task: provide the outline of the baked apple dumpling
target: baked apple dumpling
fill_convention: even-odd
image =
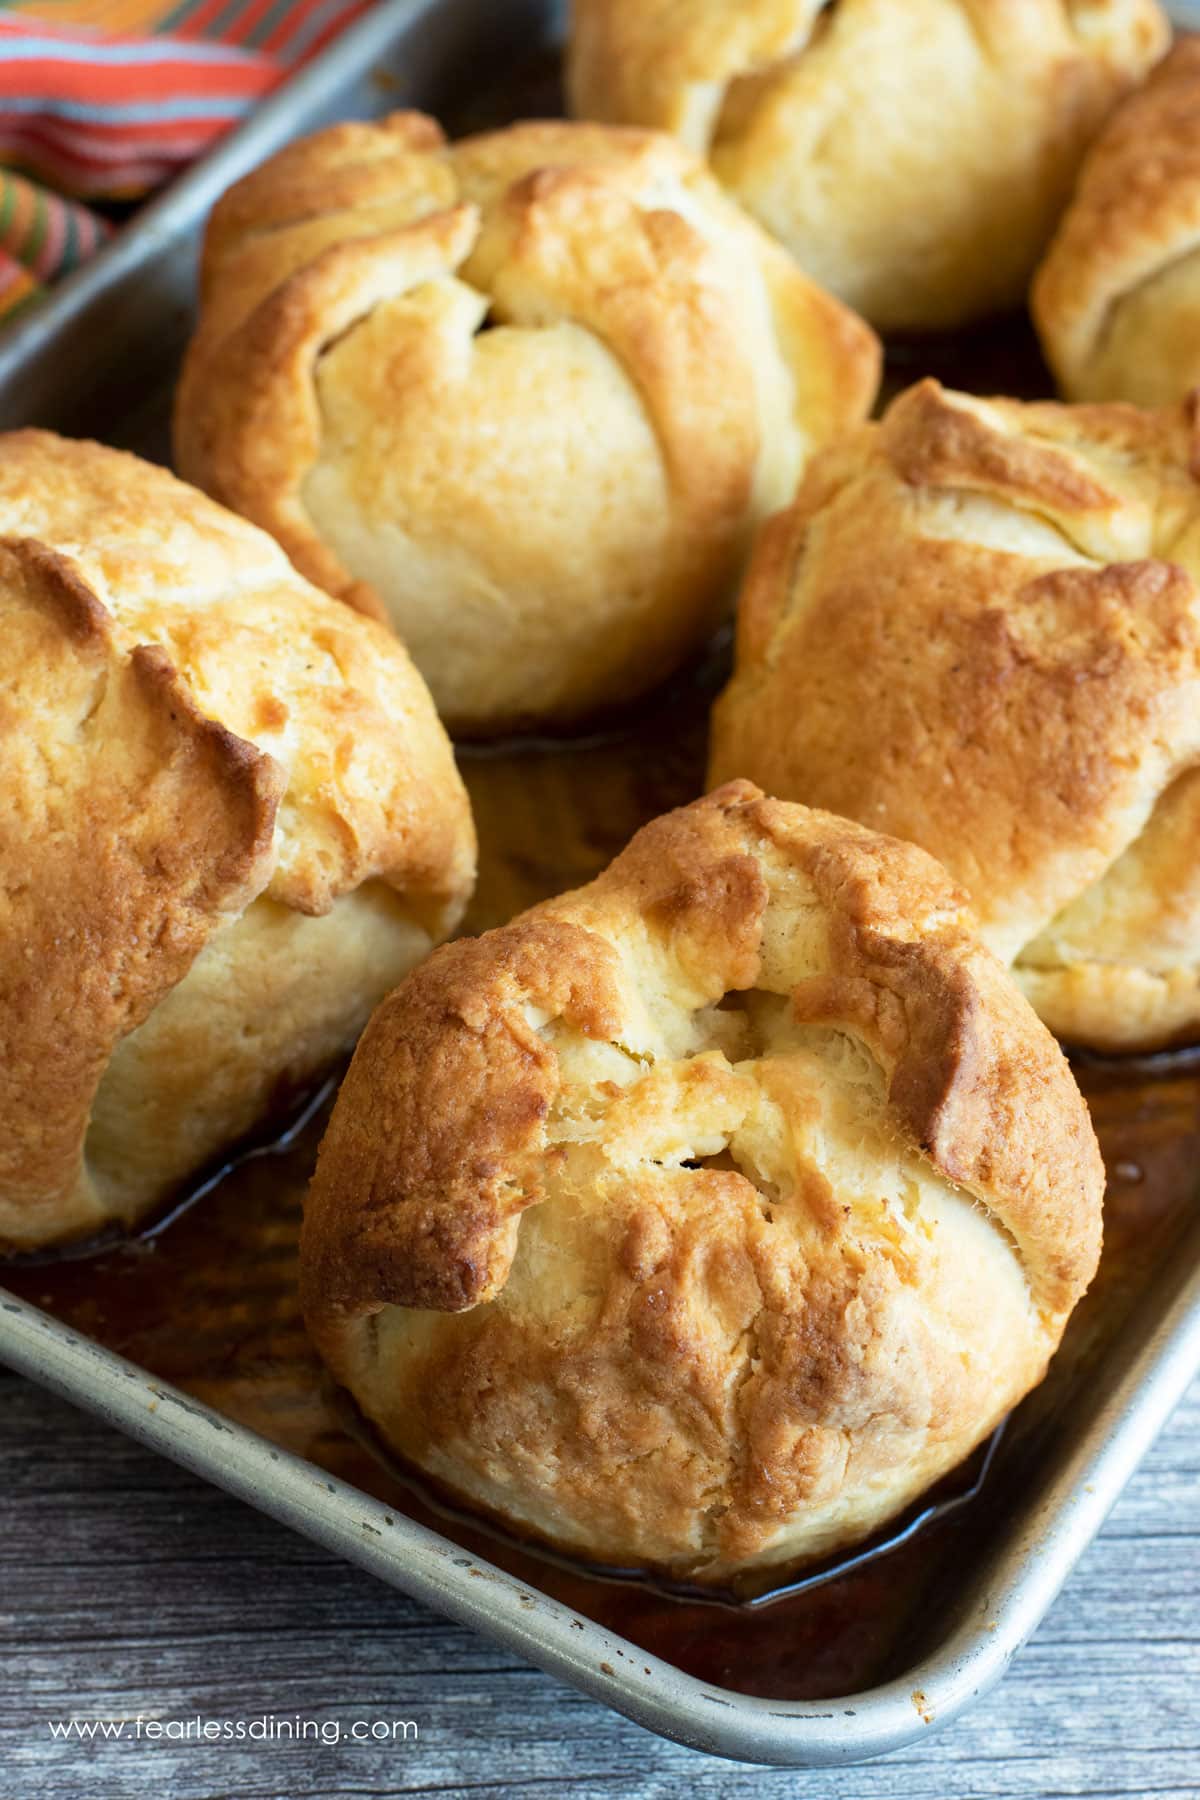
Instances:
[[[465,736],[576,719],[635,700],[698,647],[730,607],[753,523],[789,498],[810,450],[869,411],[879,375],[879,348],[867,326],[803,275],[784,251],[725,197],[697,159],[665,135],[559,122],[526,124],[449,145],[432,119],[406,112],[373,124],[344,124],[288,148],[237,185],[215,209],[205,248],[200,322],[184,368],[176,409],[176,457],[185,476],[274,534],[306,576],[365,611],[388,618],[409,648],[450,728]]]
[[[363,1036],[335,1108],[305,1211],[301,1287],[309,1328],[329,1365],[392,1448],[454,1495],[516,1528],[597,1562],[715,1582],[808,1559],[869,1534],[964,1457],[1038,1379],[1097,1263],[1103,1173],[1086,1109],[1059,1048],[978,937],[962,896],[922,851],[735,783],[646,827],[600,878],[485,935],[438,951],[383,1003]]]
[[[141,1216],[348,1049],[377,1000],[458,920],[473,883],[475,845],[468,803],[429,695],[403,649],[384,627],[359,617],[300,578],[273,540],[156,467],[97,445],[21,431],[0,437],[0,1056],[0,1249],[28,1250]]]

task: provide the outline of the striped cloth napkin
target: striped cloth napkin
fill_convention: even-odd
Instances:
[[[85,201],[134,201],[165,182],[247,114],[279,81],[322,47],[370,4],[369,0],[127,0],[0,0],[0,319],[38,298],[48,283],[88,258],[112,229]]]

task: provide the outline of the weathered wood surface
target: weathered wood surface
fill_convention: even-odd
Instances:
[[[775,1772],[718,1762],[664,1743],[405,1599],[14,1377],[0,1376],[0,1800],[114,1800],[151,1794],[158,1800],[332,1800],[402,1794],[600,1796],[650,1800],[677,1794],[765,1800],[966,1800],[970,1797],[1200,1796],[1200,1384],[1195,1387],[1005,1684],[964,1719],[890,1760],[842,1771]],[[49,1719],[134,1716],[168,1719],[309,1715],[316,1720],[414,1719],[418,1740],[394,1745],[112,1743],[99,1747],[53,1741]]]

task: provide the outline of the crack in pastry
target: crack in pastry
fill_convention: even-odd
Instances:
[[[159,469],[103,447],[26,431],[0,437],[0,760],[5,772],[0,842],[0,1249],[29,1249],[140,1216],[268,1114],[286,1091],[312,1080],[351,1043],[378,997],[457,922],[473,882],[474,842],[468,804],[428,696],[402,649],[384,628],[359,619],[296,576],[277,544]]]
[[[1084,159],[1075,192],[1033,282],[1030,307],[1048,360],[1067,399],[1165,405],[1186,395],[1200,378],[1200,38],[1183,38],[1141,87],[1119,107]]]
[[[949,329],[1018,304],[1068,195],[1081,156],[1116,101],[1145,74],[1170,41],[1168,19],[1154,0],[1032,0],[1017,6],[986,0],[869,0],[741,0],[573,0],[567,85],[576,115],[670,130],[707,160],[723,186],[788,247],[807,271],[885,331]]]
[[[570,719],[633,697],[663,677],[708,634],[728,605],[754,521],[788,497],[811,449],[868,412],[879,380],[879,347],[864,324],[808,280],[678,144],[654,134],[563,123],[528,124],[448,145],[431,119],[407,112],[373,124],[341,125],[285,150],[229,192],[212,215],[203,263],[201,319],[179,384],[175,437],[181,471],[275,535],[304,574],[355,606],[391,621],[429,682],[441,713],[459,733],[485,733],[543,719]]]
[[[745,774],[780,796],[828,808],[922,845],[970,890],[987,940],[1058,1036],[1100,1049],[1154,1048],[1200,1031],[1200,622],[1200,511],[1193,413],[975,400],[924,382],[895,401],[886,415],[819,459],[793,505],[764,531],[741,600],[735,674],[713,711],[713,779]]]
[[[866,1535],[962,1458],[1040,1376],[1097,1261],[1103,1174],[1086,1110],[1059,1049],[976,936],[964,898],[923,852],[735,783],[646,827],[600,878],[486,935],[439,951],[375,1013],[338,1099],[305,1209],[301,1280],[306,1322],[325,1359],[393,1449],[454,1494],[512,1526],[594,1560],[719,1582],[748,1567],[783,1567]]]

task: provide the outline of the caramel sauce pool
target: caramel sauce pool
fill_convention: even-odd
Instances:
[[[306,1338],[295,1297],[300,1209],[329,1102],[282,1148],[240,1163],[158,1230],[109,1250],[9,1268],[2,1277],[16,1292],[168,1382],[435,1529],[649,1651],[716,1685],[778,1700],[819,1699],[863,1689],[910,1664],[939,1615],[942,1590],[971,1561],[1075,1391],[1190,1222],[1200,1139],[1200,1071],[1176,1060],[1156,1071],[1086,1063],[1080,1069],[1110,1173],[1104,1263],[1046,1383],[1019,1408],[976,1498],[923,1526],[900,1546],[816,1586],[754,1609],[672,1597],[648,1582],[608,1580],[537,1553],[446,1510],[384,1465],[351,1427]],[[528,743],[461,754],[480,832],[482,875],[467,927],[479,931],[600,871],[642,822],[702,791],[707,706],[723,669],[719,647],[705,665],[681,678],[637,721],[617,721],[602,735],[569,745]]]

